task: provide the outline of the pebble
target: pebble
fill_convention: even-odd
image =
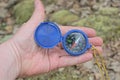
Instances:
[[[93,5],[92,8],[93,11],[95,11],[99,10],[99,5]]]
[[[95,80],[99,80],[101,78],[101,74],[100,73],[96,73],[94,74]]]
[[[120,80],[120,73],[117,73],[115,76],[115,80]]]
[[[3,6],[3,8],[7,7],[7,3],[3,2],[0,2],[0,8],[2,8]]]
[[[0,8],[0,16],[1,18],[5,18],[7,14],[7,10],[4,8]]]
[[[64,6],[62,5],[66,3],[65,0],[58,0],[57,3],[57,5]]]
[[[114,72],[111,72],[110,70],[109,74],[110,80],[115,80],[115,76],[116,77]],[[118,78],[118,80],[119,80],[119,79]]]
[[[66,7],[69,8],[71,8],[73,6],[74,2],[73,0],[68,2],[67,3]]]
[[[19,0],[9,0],[7,4],[7,8],[9,8]]]
[[[120,56],[120,52],[118,52],[119,57]]]
[[[0,35],[5,35],[7,33],[5,31],[1,30],[0,31]]]
[[[89,61],[83,64],[84,66],[85,67],[89,69],[92,69],[93,67],[94,66],[92,61]]]
[[[114,70],[116,72],[120,72],[120,63],[117,61],[113,61],[115,62],[112,62],[109,68],[110,69]]]
[[[6,26],[5,28],[7,34],[8,32],[8,34],[13,32],[13,26]]]
[[[120,0],[112,0],[112,2],[120,2]]]
[[[80,5],[82,6],[86,6],[88,1],[89,0],[80,0]]]
[[[46,10],[46,14],[50,14],[59,8],[56,6],[55,5],[55,4],[52,4],[50,5],[45,8]]]
[[[65,70],[65,68],[59,68],[58,71],[61,72]]]

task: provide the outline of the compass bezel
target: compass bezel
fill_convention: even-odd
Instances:
[[[81,30],[73,29],[75,30],[71,30],[66,33],[63,38],[62,43],[64,50],[69,54],[73,56],[76,56],[84,54],[91,46],[89,42],[87,34]],[[65,43],[66,43],[67,36],[73,33],[78,33],[82,34],[85,39],[86,44],[85,48],[81,51],[73,53],[72,51],[68,50],[68,48],[67,48]]]

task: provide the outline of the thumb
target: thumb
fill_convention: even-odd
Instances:
[[[44,7],[41,1],[39,0],[34,0],[34,2],[35,8],[32,16],[29,20],[28,23],[33,25],[34,24],[38,25],[40,22],[44,21],[45,17],[45,12]]]
[[[25,38],[25,36],[27,36],[26,37],[30,35],[31,32],[32,34],[35,29],[40,23],[40,22],[44,21],[45,16],[45,12],[44,7],[41,1],[39,0],[34,0],[35,9],[34,10],[33,14],[29,20],[24,24],[23,25],[17,33],[17,37],[18,36],[24,35]],[[26,30],[27,30],[27,31],[26,32]],[[25,35],[24,34],[25,34],[27,35]]]

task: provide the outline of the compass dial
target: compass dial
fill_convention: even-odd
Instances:
[[[82,51],[84,48],[85,50],[86,45],[86,41],[85,38],[81,33],[77,32],[74,32],[68,35],[67,36],[65,42],[65,43],[67,50],[73,53],[78,53]]]

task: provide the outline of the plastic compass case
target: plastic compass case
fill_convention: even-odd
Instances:
[[[62,43],[64,50],[69,54],[73,56],[77,56],[83,54],[90,48],[91,48],[91,44],[89,43],[87,35],[82,31],[80,30],[72,30],[68,31],[65,35],[62,36],[61,32],[57,24],[56,24],[52,22],[44,22],[40,23],[40,24],[35,31],[34,37],[35,41],[37,44],[39,46],[43,48],[53,48],[57,45],[59,44],[57,43]]]

